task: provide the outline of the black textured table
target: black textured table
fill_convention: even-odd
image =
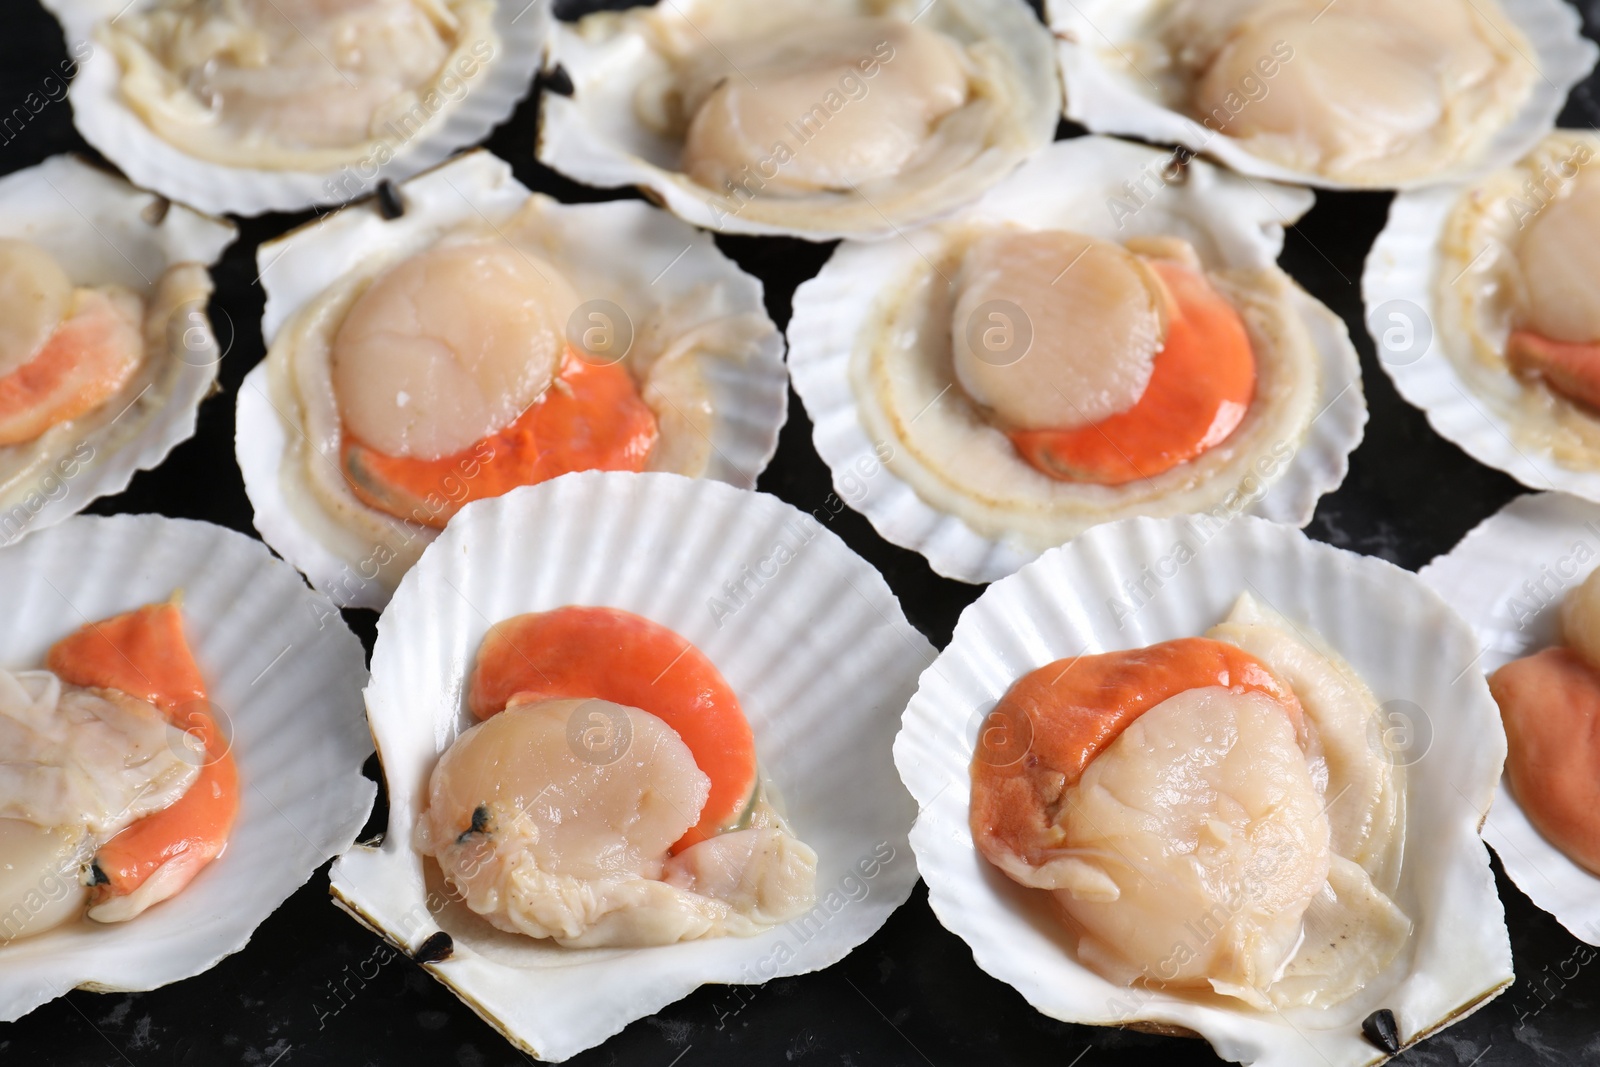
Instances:
[[[324,867],[257,930],[249,946],[201,976],[141,995],[71,993],[0,1029],[0,1065],[337,1065],[341,1067],[418,1063],[482,1067],[527,1060],[439,984],[332,906]],[[977,970],[967,946],[935,921],[921,886],[879,933],[829,970],[754,987],[706,987],[569,1062],[576,1066],[698,1067],[785,1064],[933,1067],[975,1064],[1079,1065],[1220,1063],[1204,1042],[1063,1024],[1036,1013],[1014,990]],[[1360,352],[1371,419],[1344,486],[1322,501],[1307,532],[1317,539],[1417,569],[1522,490],[1508,477],[1477,464],[1432,432],[1422,415],[1401,400],[1378,365],[1362,323],[1359,279],[1366,251],[1385,221],[1388,194],[1319,194],[1317,205],[1288,235],[1282,266],[1347,322]],[[1482,1010],[1395,1061],[1432,1067],[1600,1063],[1600,950],[1582,945],[1514,888],[1495,865],[1515,956],[1517,984]],[[91,506],[92,513],[149,512],[207,520],[253,535],[251,512],[232,453],[235,391],[263,354],[255,246],[312,216],[308,214],[243,220],[240,237],[216,269],[212,319],[227,353],[221,364],[221,393],[203,404],[197,434],[155,471],[138,474],[127,491]],[[87,150],[52,82],[67,54],[60,28],[33,0],[0,0],[0,173],[33,165],[55,153]],[[860,515],[846,509],[829,521],[834,531],[884,573],[914,625],[943,647],[960,612],[981,590],[935,576],[920,556],[882,542]],[[769,313],[781,328],[788,322],[792,289],[822,266],[832,247],[785,239],[718,237],[719,247],[765,283]],[[791,395],[789,422],[759,488],[820,516],[832,486],[799,401]],[[576,186],[533,161],[537,105],[531,98],[487,142],[528,186],[570,202],[621,195]],[[1593,126],[1600,118],[1593,78],[1571,100],[1561,125]],[[376,614],[349,610],[344,616],[371,650]],[[1600,2],[1583,5],[1589,34],[1600,28]],[[367,832],[386,825],[382,799]]]

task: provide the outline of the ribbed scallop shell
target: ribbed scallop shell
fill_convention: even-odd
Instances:
[[[1237,139],[1213,132],[1196,120],[1165,106],[1148,80],[1107,66],[1096,53],[1108,45],[1127,54],[1141,54],[1138,28],[1165,0],[1045,0],[1048,22],[1056,35],[1066,95],[1065,116],[1097,132],[1134,136],[1157,143],[1182,144],[1208,155],[1243,175],[1328,188],[1361,188],[1352,184],[1288,168],[1247,152]],[[1504,14],[1520,29],[1534,50],[1540,74],[1521,110],[1470,164],[1404,184],[1405,189],[1449,181],[1515,161],[1532,148],[1554,123],[1572,88],[1590,72],[1600,51],[1582,35],[1578,11],[1561,0],[1497,0]]]
[[[11,669],[40,667],[51,644],[85,624],[181,593],[186,632],[238,768],[241,805],[225,851],[181,892],[124,924],[70,924],[0,948],[0,1020],[11,1020],[76,987],[109,991],[144,991],[200,974],[245,945],[256,928],[325,861],[349,847],[370,812],[376,788],[360,771],[373,746],[361,715],[363,649],[327,598],[306,588],[299,576],[257,541],[214,525],[153,515],[119,515],[111,517],[79,516],[0,552],[0,588],[5,589],[7,609],[0,618],[0,663]]]
[[[594,32],[558,22],[551,31],[548,65],[565,70],[573,86],[572,93],[543,92],[537,154],[541,162],[578,181],[603,188],[636,185],[675,214],[697,226],[732,233],[797,236],[810,240],[883,238],[945,214],[973,200],[1023,158],[988,148],[956,175],[936,201],[922,204],[914,213],[832,195],[798,199],[768,222],[720,206],[726,197],[691,180],[678,169],[680,146],[669,142],[638,119],[633,101],[645,79],[665,70],[646,32],[596,27]],[[1022,0],[940,0],[936,3],[837,1],[816,7],[815,18],[847,13],[901,17],[931,29],[946,29],[981,38],[1007,56],[1007,69],[1021,84],[1022,121],[1038,149],[1049,143],[1059,119],[1060,85],[1048,34]],[[686,0],[669,6],[693,27],[702,10],[754,5],[756,0]]]
[[[896,765],[920,808],[911,839],[932,907],[942,923],[968,943],[980,968],[1015,988],[1042,1013],[1070,1022],[1185,1030],[1200,1034],[1226,1059],[1275,1067],[1367,1065],[1385,1058],[1361,1036],[1361,1020],[1377,1008],[1393,1009],[1407,1045],[1477,1008],[1512,980],[1510,944],[1479,827],[1493,797],[1506,749],[1497,710],[1479,673],[1469,668],[1477,651],[1470,629],[1415,577],[1381,560],[1314,543],[1295,529],[1245,516],[1219,527],[1188,518],[1127,520],[1100,526],[993,584],[962,614],[949,646],[923,675],[895,744]],[[969,827],[970,764],[981,719],[1021,675],[1053,660],[1200,634],[1225,617],[1237,596],[1247,592],[1320,634],[1353,666],[1381,701],[1411,700],[1432,723],[1432,746],[1407,769],[1407,848],[1397,900],[1416,923],[1410,946],[1374,984],[1328,1012],[1230,1010],[1161,992],[1117,986],[1081,965],[1044,895],[1015,885],[976,854]]]
[[[1474,529],[1453,550],[1426,565],[1418,575],[1452,605],[1472,627],[1482,652],[1471,670],[1487,675],[1509,662],[1559,642],[1559,605],[1564,593],[1585,578],[1600,555],[1600,505],[1560,493],[1520,496]],[[1600,946],[1600,879],[1566,857],[1534,828],[1508,789],[1500,788],[1482,833],[1511,879],[1537,906],[1550,913],[1578,939]]]
[[[934,650],[907,621],[883,577],[815,519],[768,495],[675,475],[586,472],[466,506],[406,577],[380,621],[366,702],[389,789],[390,825],[381,848],[358,847],[334,865],[333,891],[341,906],[404,950],[413,951],[442,925],[454,936],[454,955],[427,968],[516,1045],[541,1059],[564,1060],[707,983],[755,983],[830,966],[876,931],[908,896],[917,877],[905,836],[915,811],[894,773],[891,748],[898,715]],[[803,918],[751,938],[716,938],[642,950],[574,949],[494,931],[475,917],[429,912],[422,857],[410,845],[435,760],[470,721],[463,697],[467,674],[489,625],[512,616],[571,604],[614,605],[674,629],[710,657],[735,691],[753,727],[764,777],[780,797],[790,826],[818,854],[817,899],[835,901],[813,930]],[[728,589],[741,582],[748,594],[741,605]]]
[[[28,240],[51,252],[76,285],[119,284],[150,299],[161,273],[178,262],[213,266],[237,235],[236,227],[134,187],[110,173],[66,154],[0,178],[0,236]],[[55,445],[37,444],[49,453],[46,468],[0,498],[0,545],[12,543],[28,532],[47,528],[82,510],[95,499],[123,491],[137,471],[157,467],[175,447],[194,435],[198,407],[214,388],[223,350],[213,333],[204,307],[179,307],[182,319],[168,324],[172,350],[150,356],[179,366],[164,368],[146,393],[130,387],[108,401],[109,424],[94,428],[95,412],[76,420],[87,430]],[[80,445],[92,450],[94,458],[82,465],[69,462]],[[25,443],[2,450],[13,456],[36,447]],[[224,345],[232,344],[233,327],[227,324]]]
[[[252,216],[271,211],[290,211],[351,199],[373,189],[381,179],[401,180],[444,161],[457,149],[480,141],[507,117],[530,90],[544,52],[550,21],[548,3],[523,0],[497,0],[493,25],[500,39],[497,55],[471,79],[459,103],[426,133],[398,146],[391,161],[379,167],[352,166],[312,172],[231,167],[191,156],[157,135],[119,96],[120,66],[111,49],[95,40],[95,26],[148,1],[136,0],[40,0],[61,22],[70,49],[88,48],[69,90],[76,126],[85,139],[137,183],[208,212]]]
[[[1399,193],[1392,202],[1387,221],[1367,257],[1362,277],[1362,293],[1369,329],[1380,337],[1385,329],[1420,315],[1406,341],[1418,345],[1425,329],[1431,342],[1419,356],[1398,350],[1392,357],[1382,342],[1378,344],[1379,362],[1405,400],[1423,411],[1433,429],[1479,462],[1505,472],[1532,489],[1568,492],[1592,500],[1600,500],[1600,472],[1567,465],[1548,447],[1541,447],[1511,415],[1507,406],[1520,390],[1530,388],[1508,372],[1493,376],[1496,395],[1484,395],[1487,384],[1474,383],[1458,364],[1475,362],[1471,338],[1458,335],[1455,316],[1437,305],[1441,281],[1459,282],[1468,272],[1444,256],[1442,245],[1452,213],[1475,189],[1469,184],[1456,184]],[[1383,308],[1400,308],[1400,318],[1374,321]],[[1486,266],[1496,261],[1483,250],[1476,254]],[[1585,131],[1556,131],[1584,137]]]
[[[798,287],[789,329],[791,378],[812,422],[815,447],[833,472],[835,489],[889,542],[923,553],[936,573],[970,582],[987,582],[1011,573],[1037,555],[1015,541],[985,537],[959,518],[932,507],[890,469],[882,468],[859,416],[851,379],[851,364],[887,279],[903,275],[939,246],[939,228],[929,227],[887,242],[843,242],[816,278]],[[1151,175],[1163,172],[1171,154],[1103,136],[1057,141],[951,221],[958,223],[980,219],[1034,225],[1064,225],[1090,235],[1118,241],[1137,235],[1180,235],[1195,243],[1208,267],[1260,267],[1273,263],[1283,247],[1283,229],[1312,207],[1310,192],[1240,178],[1202,161],[1190,162],[1183,183],[1164,184],[1149,194]],[[1308,293],[1296,290],[1297,309],[1323,362],[1316,418],[1283,477],[1245,512],[1299,526],[1309,522],[1318,499],[1344,481],[1349,455],[1361,441],[1367,417],[1357,354],[1341,321]],[[1142,205],[1125,217],[1107,211],[1113,201],[1131,205],[1129,183],[1143,186]],[[878,471],[862,484],[852,471]]]
[[[260,246],[258,260],[266,300],[261,331],[268,345],[298,309],[349,272],[376,257],[399,258],[421,251],[454,227],[506,216],[533,194],[512,177],[509,164],[480,149],[402,184],[406,214],[386,221],[372,204],[354,205]],[[645,203],[630,200],[568,206],[551,202],[550,217],[560,228],[557,266],[564,251],[605,266],[615,290],[638,295],[621,303],[635,308],[690,298],[698,286],[715,285],[726,290],[731,311],[766,317],[762,285],[717,249],[710,236]],[[394,590],[364,573],[360,562],[341,558],[301,523],[285,500],[280,475],[289,434],[297,432],[272,402],[265,363],[250,371],[238,392],[236,454],[253,507],[255,525],[266,541],[341,605],[381,608]],[[750,487],[774,454],[780,429],[788,417],[783,338],[774,325],[743,365],[719,365],[709,378],[715,414],[707,476]],[[427,529],[416,536],[430,540],[436,533]]]

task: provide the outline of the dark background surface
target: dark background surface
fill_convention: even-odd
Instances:
[[[420,1063],[482,1067],[523,1063],[526,1058],[428,976],[331,905],[324,868],[259,928],[249,946],[202,976],[141,995],[71,993],[0,1029],[0,1062],[9,1065],[378,1065]],[[1093,1067],[1104,1064],[1218,1064],[1204,1042],[1064,1024],[1037,1014],[1015,991],[978,970],[966,945],[936,922],[921,886],[878,934],[827,971],[750,988],[706,987],[569,1062],[577,1067],[819,1064],[925,1067],[1001,1063]],[[1507,476],[1480,466],[1432,432],[1422,415],[1398,398],[1361,323],[1359,279],[1365,253],[1385,220],[1388,194],[1321,194],[1316,207],[1289,233],[1282,266],[1344,318],[1361,352],[1370,423],[1343,487],[1322,501],[1307,532],[1317,539],[1417,569],[1522,490]],[[1515,955],[1518,983],[1481,1011],[1395,1061],[1418,1066],[1600,1063],[1600,959],[1526,899],[1496,868]],[[207,520],[253,535],[251,512],[233,456],[234,392],[263,354],[254,252],[257,244],[311,217],[307,214],[243,220],[240,237],[216,269],[212,320],[228,353],[221,365],[222,392],[201,408],[197,434],[156,470],[138,474],[127,491],[91,506],[92,513],[149,512]],[[958,614],[981,589],[938,578],[918,555],[888,545],[852,510],[831,518],[832,528],[885,574],[913,622],[939,647],[947,643]],[[43,88],[67,54],[60,28],[33,0],[0,0],[0,117]],[[718,237],[724,251],[765,282],[769,312],[781,328],[787,324],[793,288],[818,270],[832,248],[788,239]],[[828,470],[814,452],[803,407],[791,396],[789,423],[759,488],[820,516],[831,488]],[[537,106],[531,98],[486,142],[528,186],[572,202],[626,195],[577,187],[533,161]],[[63,99],[0,134],[0,174],[27,167],[58,152],[87,150]],[[1591,127],[1600,116],[1590,79],[1570,103],[1561,125]],[[346,619],[371,650],[376,614],[347,610]],[[1600,23],[1600,3],[1584,11],[1591,37]],[[368,832],[386,823],[381,797]]]

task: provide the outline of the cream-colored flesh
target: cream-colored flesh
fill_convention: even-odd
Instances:
[[[115,691],[84,689],[64,684],[48,671],[0,672],[0,818],[23,819],[45,827],[76,827],[104,838],[143,816],[164,809],[183,795],[198,775],[198,765],[185,757],[184,737],[152,705]]]
[[[1600,178],[1591,170],[1582,170],[1561,198],[1555,200],[1528,223],[1515,252],[1522,277],[1523,303],[1519,325],[1551,340],[1575,343],[1600,342]]]
[[[190,154],[228,165],[291,169],[321,169],[358,158],[391,125],[390,140],[408,140],[436,116],[417,104],[463,47],[491,40],[492,3],[475,0],[160,0],[102,25],[98,31],[117,56],[122,69],[121,96],[157,134]]]
[[[1596,669],[1600,669],[1600,567],[1589,573],[1582,583],[1568,591],[1563,599],[1560,610],[1561,634],[1564,642],[1576,650],[1583,659]]]
[[[1037,552],[1061,544],[1094,524],[1129,516],[1212,512],[1226,518],[1248,507],[1285,473],[1314,416],[1322,368],[1298,303],[1303,297],[1289,278],[1277,269],[1205,271],[1206,279],[1241,313],[1258,369],[1255,398],[1237,430],[1225,442],[1162,474],[1117,487],[1053,480],[1023,461],[1009,439],[967,395],[956,376],[950,332],[955,302],[944,279],[956,277],[967,246],[993,231],[951,231],[930,264],[919,260],[904,277],[883,280],[883,295],[856,335],[849,370],[859,418],[869,440],[889,442],[895,450],[886,464],[932,508],[957,517],[982,536],[1008,539]]]
[[[299,147],[332,147],[366,140],[374,116],[387,101],[425,82],[439,67],[448,51],[448,26],[437,25],[427,8],[407,0],[244,0],[233,9],[240,15],[225,27],[207,24],[191,36],[175,41],[171,53],[199,98],[219,110],[221,121],[251,139],[260,138]],[[243,43],[247,62],[230,62],[228,52],[213,51],[206,44],[224,34]]]
[[[83,914],[89,890],[81,884],[81,873],[88,859],[83,838],[61,829],[42,827],[23,819],[0,818],[0,944],[53,928]]]
[[[83,839],[63,830],[52,829],[21,819],[0,819],[0,945],[59,926],[81,915],[88,900],[88,887],[82,884],[83,867],[88,860]]]
[[[1303,713],[1299,730],[1282,705],[1261,694],[1208,686],[1178,693],[1141,715],[1089,764],[1079,780],[1064,791],[1055,816],[1061,847],[1043,863],[1010,856],[1001,869],[1021,884],[1051,890],[1077,936],[1079,959],[1112,980],[1229,996],[1258,1009],[1325,1008],[1348,1000],[1382,973],[1404,949],[1413,925],[1395,901],[1405,841],[1404,767],[1394,765],[1373,731],[1379,704],[1355,672],[1317,637],[1246,595],[1207,637],[1234,644],[1257,657],[1294,693]]]
[[[1177,987],[1209,988],[1266,1007],[1268,990],[1300,945],[1304,913],[1326,881],[1330,862],[1329,829],[1322,802],[1285,709],[1268,697],[1214,687],[1182,691],[1141,716],[1092,762],[1061,802],[1065,861],[1056,861],[1056,899],[1080,934],[1079,956],[1106,971]]]
[[[634,338],[624,362],[658,422],[659,435],[646,467],[696,477],[704,475],[713,457],[710,443],[715,416],[710,378],[718,365],[744,359],[768,325],[757,316],[728,314],[725,293],[716,285],[699,288],[692,298],[664,303],[649,290],[619,294],[605,271],[605,257],[565,247],[545,216],[546,202],[531,198],[524,208],[481,226],[458,227],[428,246],[506,244],[527,261],[547,264],[546,279],[565,278],[586,299],[602,293],[627,308]],[[272,406],[285,424],[286,453],[280,476],[284,498],[300,524],[348,565],[351,579],[375,577],[393,587],[429,543],[416,526],[367,506],[352,494],[339,461],[343,442],[342,398],[335,386],[331,354],[344,322],[370,285],[402,259],[375,258],[307,302],[275,335],[267,356]],[[398,392],[382,372],[374,369],[376,410],[398,407]],[[442,496],[426,504],[436,512],[446,504]],[[475,469],[470,460],[459,476],[469,479]]]
[[[35,356],[71,310],[74,288],[68,276],[48,253],[30,242],[12,239],[0,239],[0,377],[12,373]]]
[[[1511,330],[1534,327],[1537,313],[1544,328],[1586,333],[1589,301],[1581,274],[1593,251],[1574,234],[1555,231],[1538,238],[1547,218],[1565,216],[1573,229],[1583,225],[1590,210],[1581,204],[1567,209],[1564,202],[1595,182],[1589,175],[1600,155],[1600,140],[1592,131],[1555,130],[1520,162],[1481,179],[1457,197],[1439,237],[1431,291],[1434,335],[1472,400],[1502,424],[1518,451],[1578,471],[1600,470],[1600,421],[1591,408],[1561,396],[1539,377],[1515,374],[1504,357]],[[1573,277],[1561,279],[1562,263],[1543,258],[1569,242],[1576,243]],[[1539,315],[1529,293],[1528,265],[1553,292],[1539,302],[1550,309]],[[1572,305],[1557,302],[1567,295],[1577,298]]]
[[[35,514],[49,493],[92,463],[106,459],[150,428],[152,422],[168,411],[168,401],[186,372],[192,372],[195,361],[216,357],[190,346],[198,334],[195,317],[203,313],[213,285],[206,267],[191,262],[172,265],[155,280],[154,291],[147,298],[116,285],[78,292],[94,292],[141,326],[143,344],[138,368],[120,390],[94,410],[67,421],[57,423],[30,441],[0,448],[0,537],[9,534],[5,520],[18,514],[18,507]],[[216,344],[206,331],[208,344]]]
[[[560,368],[568,319],[580,302],[571,285],[554,265],[534,258],[504,242],[444,244],[404,260],[377,278],[354,302],[340,324],[331,349],[332,381],[345,424],[356,437],[382,453],[432,460],[456,453],[505,427],[544,393]]]
[[[691,114],[683,150],[683,171],[700,184],[719,192],[750,182],[753,174],[765,191],[782,195],[837,191],[894,177],[922,150],[938,121],[967,102],[968,78],[959,47],[945,36],[896,19],[867,17],[823,19],[814,27],[723,42],[706,50],[683,87],[686,110]],[[774,144],[793,145],[775,158]]]
[[[817,855],[795,837],[764,802],[759,800],[751,828],[728,832],[698,843],[666,861],[662,880],[687,894],[724,903],[754,927],[773,925],[792,919],[813,907]],[[744,922],[723,920],[730,931],[745,932]]]
[[[95,848],[127,826],[178,801],[200,773],[182,732],[172,727],[156,707],[122,693],[65,685],[50,671],[0,672],[0,942],[41,932],[81,914],[86,897],[78,883]]]
[[[1139,258],[1118,244],[1060,230],[1002,232],[978,239],[968,248],[962,260],[951,324],[954,371],[965,392],[1006,428],[1023,430],[1072,429],[1097,423],[1136,404],[1150,381],[1155,356],[1164,343],[1164,298],[1159,280]]]
[[[1242,595],[1227,619],[1207,632],[1207,637],[1235,645],[1261,660],[1296,693],[1304,711],[1308,730],[1307,746],[1322,793],[1338,800],[1328,806],[1334,851],[1359,863],[1387,891],[1392,892],[1398,882],[1404,838],[1404,768],[1375,740],[1381,727],[1379,701],[1350,666],[1330,650],[1320,647],[1289,621],[1247,593]]]
[[[1304,914],[1301,946],[1268,993],[1273,1006],[1280,1009],[1296,1007],[1323,1008],[1335,1006],[1355,995],[1394,961],[1410,936],[1414,925],[1389,894],[1377,888],[1363,866],[1340,854],[1332,854],[1328,877]]]
[[[1389,724],[1376,697],[1353,669],[1315,633],[1298,626],[1247,593],[1242,595],[1226,620],[1205,635],[1238,646],[1261,660],[1294,691],[1304,713],[1306,755],[1329,825],[1332,857],[1328,879],[1306,911],[1302,946],[1268,995],[1276,1007],[1333,1005],[1347,999],[1384,970],[1404,948],[1412,924],[1393,899],[1401,878],[1406,837],[1405,752],[1390,752],[1383,739]]]
[[[546,162],[583,178],[589,165],[561,146],[594,137],[604,142],[613,181],[629,173],[697,225],[821,235],[882,235],[938,218],[975,199],[1049,140],[1060,116],[1060,90],[1049,34],[1032,12],[1010,0],[944,0],[931,6],[858,0],[684,0],[585,15],[574,28],[583,50],[568,63],[580,80],[598,75],[603,87],[552,111]],[[752,69],[751,61],[781,52],[808,59],[776,80]],[[880,26],[884,32],[852,33],[849,27]]]
[[[698,843],[673,858],[669,847],[696,823],[711,785],[680,738],[665,722],[644,711],[596,700],[556,700],[513,706],[464,732],[441,757],[431,777],[428,808],[417,823],[415,842],[419,851],[436,857],[447,880],[471,909],[499,928],[572,946],[643,946],[728,934],[750,934],[804,912],[814,900],[815,857],[769,810],[749,828]],[[599,716],[627,737],[614,759],[599,759],[570,740],[575,715],[587,724]]]
[[[1456,0],[1421,0],[1398,5],[1384,0],[1261,0],[1227,3],[1179,0],[1156,31],[1189,81],[1187,109],[1214,132],[1240,139],[1251,152],[1294,169],[1361,184],[1409,181],[1466,160],[1517,112],[1536,75],[1526,58],[1529,46],[1493,4]]]

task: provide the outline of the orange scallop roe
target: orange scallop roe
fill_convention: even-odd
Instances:
[[[1240,313],[1198,272],[1174,261],[1155,259],[1148,261],[1171,295],[1165,344],[1155,358],[1148,386],[1133,407],[1094,424],[1071,430],[1014,431],[1008,435],[1021,456],[1040,472],[1061,481],[1116,485],[1153,477],[1195,458],[1226,440],[1244,419],[1256,390],[1256,363]]]
[[[131,379],[144,355],[141,325],[104,293],[88,289],[80,295],[78,311],[60,324],[30,360],[0,378],[0,447],[31,441],[55,425],[72,420],[103,404]]]
[[[1090,763],[1141,715],[1174,695],[1195,688],[1220,686],[1238,693],[1260,693],[1278,701],[1301,734],[1304,720],[1298,698],[1260,660],[1236,646],[1206,638],[1183,638],[1140,648],[1059,660],[1024,675],[1005,694],[981,726],[972,766],[970,826],[977,847],[994,862],[1011,855],[1038,866],[1050,859],[1041,843],[1054,839],[1057,808],[1066,789],[1076,783]]]
[[[642,471],[659,435],[656,417],[643,400],[628,370],[617,364],[596,365],[579,358],[569,346],[558,376],[545,392],[508,426],[455,454],[431,460],[385,455],[347,434],[342,451],[342,466],[353,492],[363,503],[394,516],[441,529],[460,508],[471,501],[499,496],[518,486],[535,484],[570,472],[589,470]]]
[[[1525,329],[1512,332],[1507,342],[1506,357],[1511,367],[1521,373],[1541,378],[1555,391],[1568,398],[1591,407],[1600,408],[1600,342],[1577,343],[1552,340]]]
[[[1505,772],[1509,787],[1532,824],[1548,840],[1582,867],[1600,876],[1600,674],[1570,647],[1555,647],[1508,663],[1489,677],[1489,686],[1500,708],[1507,735],[1508,752]]]
[[[674,853],[713,836],[737,821],[747,808],[758,781],[753,733],[735,694],[715,666],[697,647],[670,629],[623,610],[601,607],[569,606],[549,611],[520,615],[493,625],[484,639],[469,680],[468,707],[477,718],[486,719],[512,705],[555,699],[595,698],[645,711],[659,718],[677,732],[710,782],[710,793],[697,822],[672,848]]]
[[[93,889],[93,903],[134,892],[162,866],[164,880],[180,888],[223,851],[239,805],[237,773],[229,745],[210,712],[205,686],[184,634],[181,612],[175,603],[153,604],[86,626],[56,643],[47,654],[47,668],[71,685],[118,690],[158,707],[172,724],[202,742],[207,756],[194,783],[175,804],[130,824],[97,851],[94,863],[104,881]]]

